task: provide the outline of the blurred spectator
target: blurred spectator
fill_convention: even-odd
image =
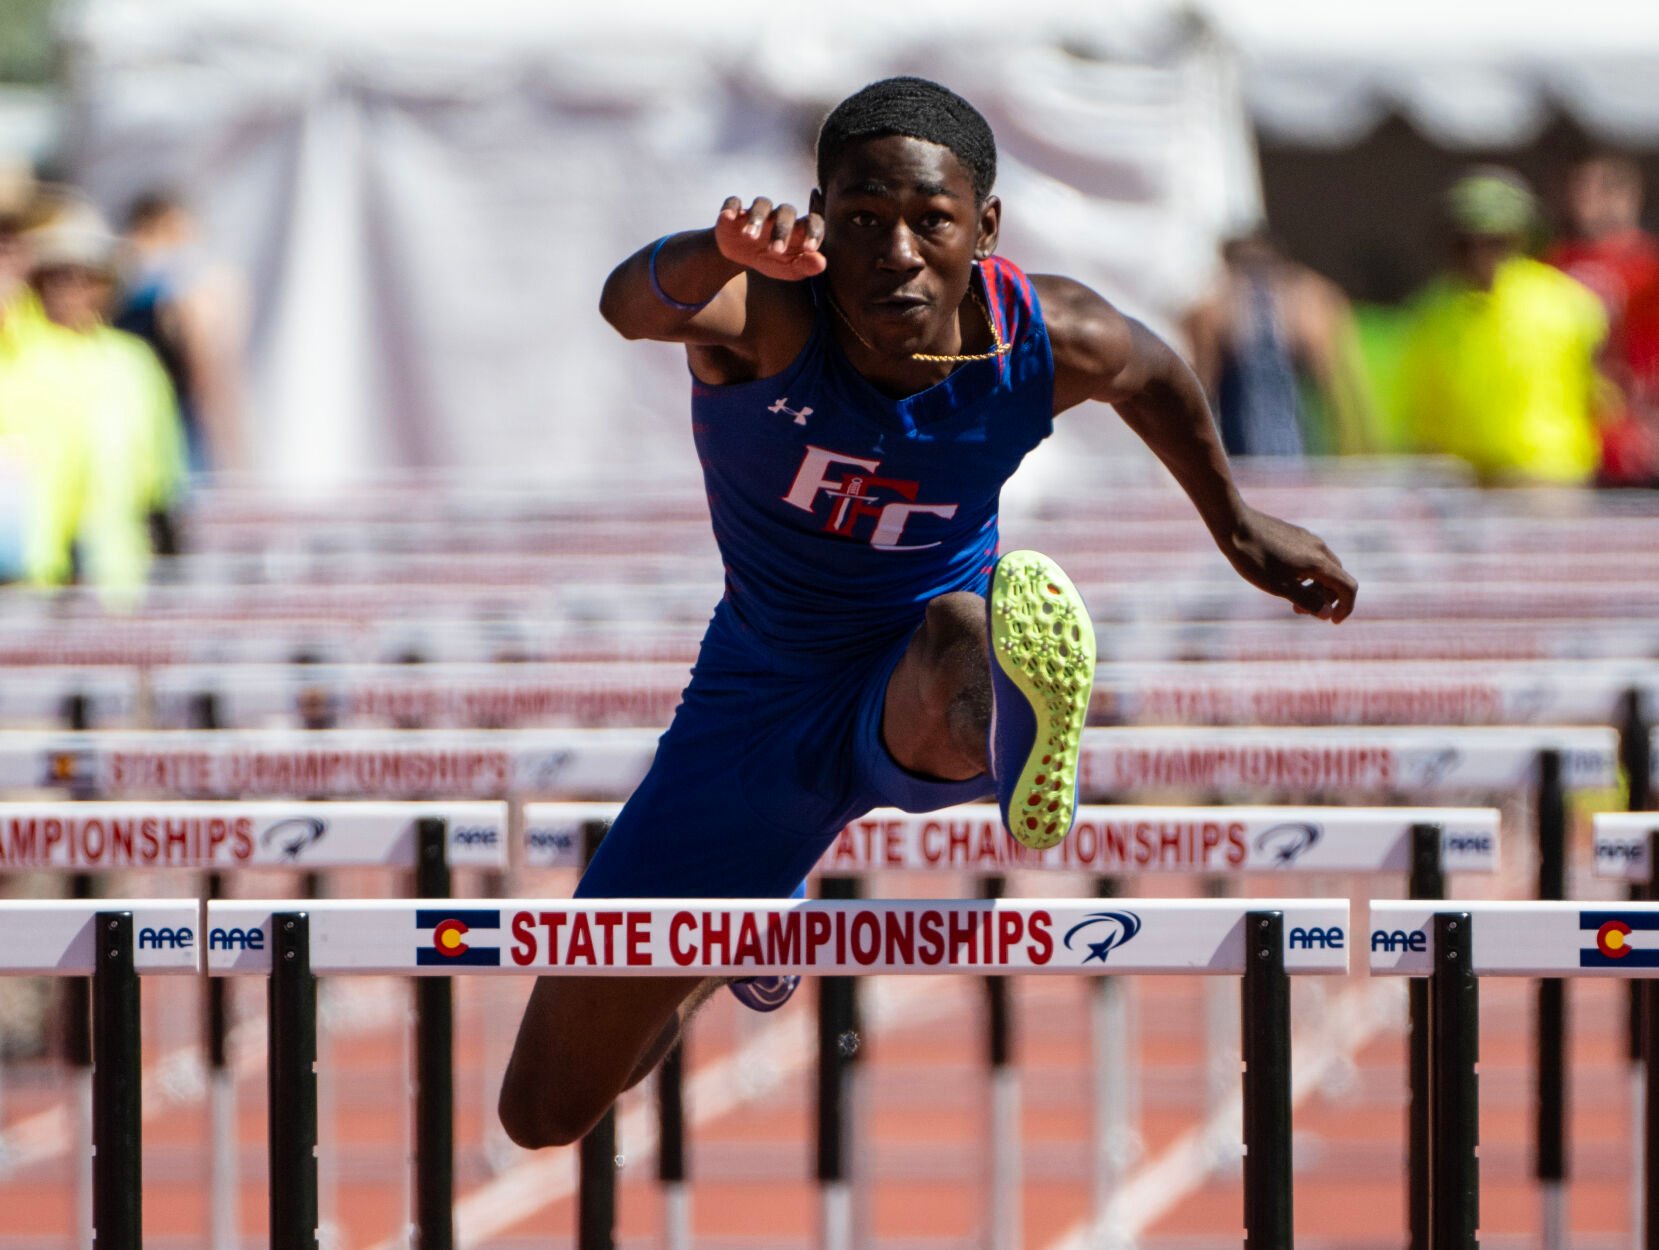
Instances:
[[[1358,452],[1370,449],[1368,406],[1349,303],[1340,289],[1317,273],[1286,258],[1264,230],[1227,241],[1223,249],[1224,270],[1214,290],[1184,318],[1195,369],[1213,401],[1227,452],[1236,455],[1298,456],[1304,453]]]
[[[0,477],[7,488],[0,493],[0,577],[49,585],[67,582],[73,574],[73,547],[86,485],[87,455],[87,406],[77,387],[68,334],[47,320],[26,280],[31,264],[30,236],[21,216],[0,217]]]
[[[1447,191],[1443,205],[1451,248],[1449,268],[1414,301],[1401,362],[1399,398],[1419,449],[1463,457],[1488,484],[1537,482],[1580,483],[1588,481],[1598,466],[1596,355],[1606,335],[1606,316],[1594,294],[1572,278],[1522,253],[1536,220],[1534,200],[1524,181],[1508,170],[1487,166],[1463,176]]]
[[[1621,398],[1603,428],[1603,479],[1613,484],[1650,483],[1659,469],[1659,438],[1655,438],[1659,409],[1659,242],[1639,227],[1644,192],[1638,165],[1627,157],[1603,153],[1581,159],[1569,169],[1563,187],[1563,216],[1568,235],[1547,251],[1544,258],[1585,284],[1601,298],[1609,320],[1609,336],[1601,361],[1604,373],[1618,389]]]
[[[143,584],[150,564],[150,517],[168,512],[180,490],[185,472],[183,431],[173,389],[159,360],[142,340],[105,324],[113,292],[116,239],[92,207],[74,202],[35,234],[32,280],[47,319],[68,333],[58,348],[73,365],[75,385],[86,407],[88,446],[86,454],[87,491],[78,535],[88,581],[105,588],[133,588]]]
[[[202,248],[195,220],[178,196],[153,191],[136,199],[129,209],[126,225],[129,270],[121,303],[113,319],[114,325],[143,339],[161,360],[178,396],[186,434],[191,470],[246,470],[248,463],[243,413],[243,383],[246,300],[239,278],[224,266],[213,263]]]

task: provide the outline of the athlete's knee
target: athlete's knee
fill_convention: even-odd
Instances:
[[[510,1065],[498,1099],[498,1117],[509,1139],[522,1148],[532,1150],[573,1144],[586,1135],[605,1113],[611,1103],[580,1105],[565,1091],[545,1079],[524,1079]]]
[[[976,652],[983,667],[983,651],[987,634],[985,599],[971,592],[954,592],[932,598],[927,604],[924,625],[927,649],[936,662],[970,660]]]

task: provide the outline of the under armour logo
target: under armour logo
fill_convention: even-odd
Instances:
[[[805,425],[807,417],[811,415],[814,411],[810,406],[797,410],[788,407],[788,396],[783,396],[768,408],[769,412],[776,414],[787,414],[793,416],[795,425]]]

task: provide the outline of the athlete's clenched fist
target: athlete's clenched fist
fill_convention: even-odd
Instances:
[[[778,280],[800,280],[822,273],[828,264],[819,249],[824,237],[824,219],[816,212],[801,216],[791,204],[776,205],[764,197],[756,198],[746,211],[736,196],[726,199],[715,224],[715,238],[721,253],[730,261]]]

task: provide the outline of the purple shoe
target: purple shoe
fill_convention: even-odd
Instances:
[[[1087,607],[1071,582],[1051,559],[1033,551],[1012,551],[996,564],[987,604],[993,703],[990,733],[990,762],[1005,826],[1019,842],[1039,851],[1053,846],[1069,833],[1076,818],[1078,769],[1082,733],[1094,680],[1097,644]]]
[[[736,998],[747,1007],[758,1012],[772,1012],[783,1006],[794,993],[801,979],[797,974],[740,978],[734,978],[727,983],[729,989]]]

